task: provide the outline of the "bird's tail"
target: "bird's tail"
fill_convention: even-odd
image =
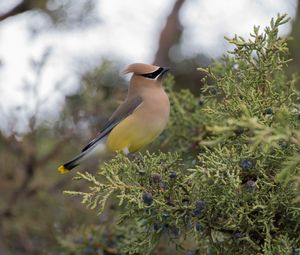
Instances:
[[[71,170],[77,166],[83,161],[91,157],[92,156],[102,154],[105,150],[105,145],[103,141],[99,141],[99,142],[88,149],[82,152],[71,160],[64,164],[58,167],[58,172],[62,174],[69,172]]]
[[[76,156],[76,157],[64,164],[60,166],[59,165],[58,172],[62,174],[66,173],[74,168],[79,165],[80,159],[82,159],[85,155],[85,153],[80,153],[80,154]]]

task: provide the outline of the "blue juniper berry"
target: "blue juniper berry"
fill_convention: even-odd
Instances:
[[[274,114],[273,113],[273,112],[272,108],[268,108],[265,110],[265,114],[270,115]]]
[[[178,237],[180,234],[180,229],[179,228],[175,226],[171,226],[169,229],[170,232],[169,232],[172,237]]]
[[[169,178],[174,179],[178,176],[177,175],[175,171],[171,171],[169,174]]]
[[[197,200],[195,204],[197,210],[198,209],[203,210],[205,207],[205,202],[202,200]]]
[[[249,159],[243,159],[240,163],[241,168],[244,170],[250,170],[253,166],[253,161]]]
[[[200,232],[202,229],[202,225],[200,223],[196,223],[195,226],[196,231]]]
[[[187,251],[186,255],[194,255],[196,254],[192,251]]]
[[[243,237],[243,234],[241,232],[237,231],[233,233],[233,237],[234,239],[238,239]]]
[[[251,189],[255,188],[256,184],[256,182],[252,180],[248,180],[246,184],[247,188]]]
[[[161,179],[161,175],[159,173],[155,173],[152,175],[152,179],[154,183],[160,183]]]
[[[142,199],[144,203],[145,204],[149,206],[150,205],[153,203],[153,197],[151,193],[149,192],[144,192],[142,196]]]

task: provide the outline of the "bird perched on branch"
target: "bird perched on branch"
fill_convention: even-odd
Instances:
[[[128,66],[123,72],[123,74],[133,73],[130,82],[126,99],[116,110],[104,126],[97,137],[82,149],[81,153],[69,161],[58,168],[59,173],[64,173],[79,165],[83,161],[93,155],[107,150],[114,151],[122,151],[126,154],[137,151],[154,140],[164,129],[168,121],[170,108],[169,99],[162,86],[162,78],[169,70],[168,68],[139,63],[135,63]]]

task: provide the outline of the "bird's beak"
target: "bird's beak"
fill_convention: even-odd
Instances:
[[[171,69],[167,67],[163,67],[162,66],[163,70],[159,76],[158,79],[164,78],[162,77]]]

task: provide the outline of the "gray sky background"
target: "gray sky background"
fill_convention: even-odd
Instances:
[[[99,0],[96,12],[100,22],[88,27],[68,30],[51,26],[51,21],[47,16],[37,12],[25,13],[8,19],[0,23],[0,59],[3,64],[0,70],[0,128],[5,129],[4,118],[10,115],[11,109],[25,104],[30,108],[34,107],[34,99],[27,98],[22,90],[26,79],[29,83],[34,81],[35,77],[29,65],[31,59],[38,60],[47,47],[51,47],[52,51],[39,84],[38,97],[45,101],[40,112],[41,119],[53,120],[63,106],[64,100],[64,95],[76,92],[79,86],[78,73],[100,64],[102,58],[120,60],[124,63],[140,62],[151,63],[156,51],[159,33],[172,6],[174,0],[154,0],[150,1],[130,0],[123,1],[117,0]],[[267,25],[271,17],[275,17],[277,13],[287,13],[293,18],[295,14],[296,0],[191,0],[186,2],[180,14],[181,21],[184,28],[183,40],[181,45],[183,54],[189,56],[202,53],[214,57],[218,57],[228,50],[228,46],[222,37],[237,34],[247,37],[254,24],[263,26]],[[16,0],[0,0],[0,13],[5,11],[19,1]],[[16,129],[22,130],[22,118],[15,119]],[[290,30],[290,25],[285,25],[280,33],[287,34]],[[58,83],[61,90],[55,89]]]

